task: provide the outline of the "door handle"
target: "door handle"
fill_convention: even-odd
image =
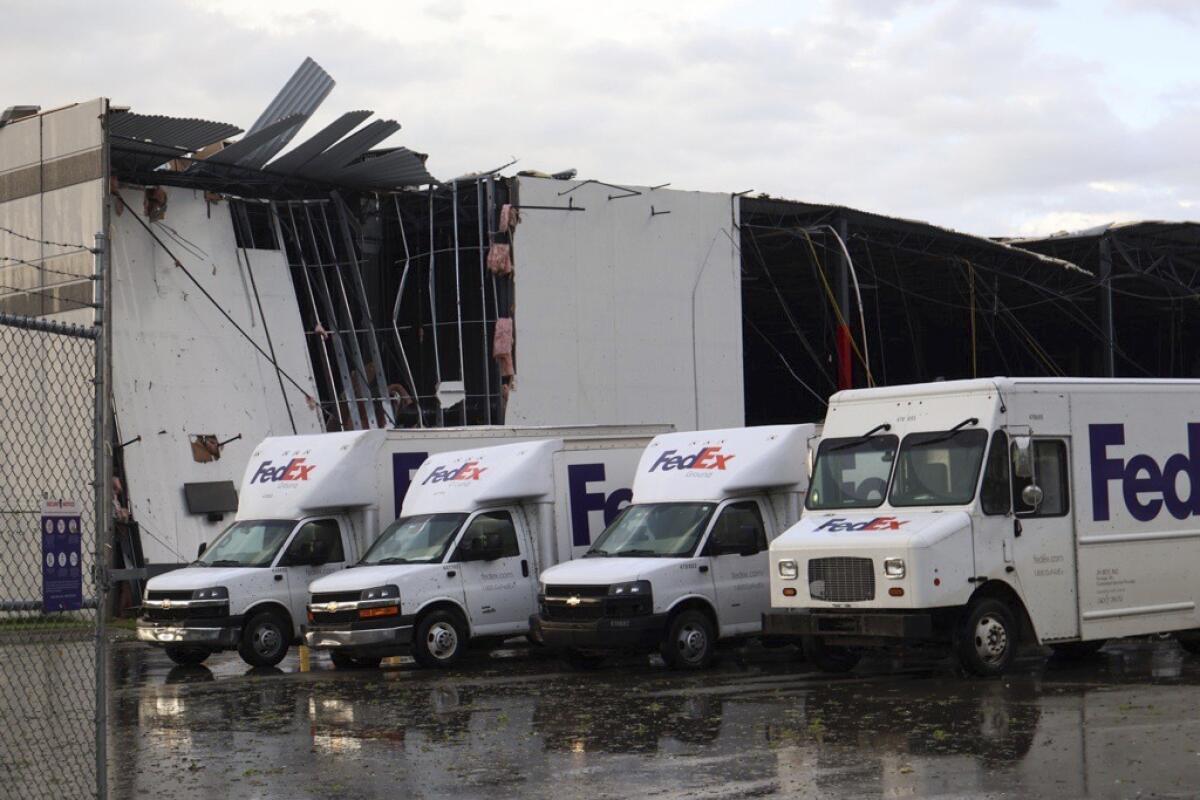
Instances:
[[[1019,538],[1022,534],[1023,528],[1020,519],[1014,519],[1014,538]]]
[[[701,573],[706,573],[709,571],[709,567],[706,565],[702,565],[697,569]]]
[[[523,577],[529,577],[529,570],[528,561],[522,558],[521,564],[521,568]]]
[[[281,574],[277,574],[275,575],[274,576],[274,580],[277,581],[282,581],[284,576]]]

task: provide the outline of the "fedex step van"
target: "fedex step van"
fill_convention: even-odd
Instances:
[[[445,453],[430,458],[417,472],[398,519],[389,526],[354,567],[312,582],[304,640],[310,648],[329,651],[335,667],[376,667],[383,657],[410,653],[422,666],[447,668],[457,662],[469,645],[494,644],[529,633],[529,619],[535,608],[538,577],[543,570],[586,550],[589,543],[573,533],[573,515],[586,512],[583,506],[571,506],[570,462],[597,460],[589,442],[532,441]],[[627,438],[618,449],[610,445],[603,453],[609,479],[628,485],[647,439]],[[607,500],[613,515],[628,493]]]
[[[765,616],[765,630],[772,635],[804,636],[808,657],[830,671],[851,669],[864,647],[927,644],[952,647],[965,669],[982,676],[1004,673],[1022,643],[1047,645],[1068,658],[1091,654],[1109,638],[1176,632],[1186,650],[1199,652],[1200,533],[1200,381],[995,378],[840,392],[832,397],[818,452],[804,519],[771,544],[771,612]]]
[[[551,568],[543,574],[537,615],[531,620],[535,638],[562,650],[570,663],[581,668],[595,667],[613,650],[658,651],[672,668],[697,669],[710,664],[718,641],[759,634],[762,614],[769,606],[767,543],[799,517],[807,484],[806,470],[809,442],[817,434],[814,424],[664,434],[654,438],[642,456],[633,484],[633,501],[596,541],[583,558]]]
[[[266,438],[254,452],[243,476],[235,519],[188,567],[160,575],[148,581],[137,630],[139,640],[164,647],[169,657],[180,664],[201,663],[214,651],[236,649],[250,665],[276,665],[300,638],[311,582],[358,562],[384,525],[395,519],[413,479],[413,473],[433,454],[523,440],[557,438],[570,443],[561,467],[568,500],[562,507],[563,524],[574,544],[582,549],[631,496],[629,478],[641,447],[664,426],[581,426],[537,428],[498,427],[413,430],[377,430]]]

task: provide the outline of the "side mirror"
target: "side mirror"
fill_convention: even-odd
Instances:
[[[197,559],[201,558],[206,551],[207,547],[207,543],[202,541],[198,547],[197,555]]]
[[[1034,510],[1038,509],[1044,498],[1044,491],[1037,485],[1032,483],[1024,487],[1021,493],[1022,502],[1027,506]]]
[[[1034,478],[1033,442],[1030,436],[1013,436],[1012,445],[1013,470],[1016,476],[1022,478]]]

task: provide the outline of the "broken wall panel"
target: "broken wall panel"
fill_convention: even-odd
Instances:
[[[133,215],[143,215],[141,191],[127,187],[120,192],[129,208],[112,216],[113,270],[113,389],[117,428],[123,442],[142,437],[121,451],[131,509],[141,528],[146,561],[157,564],[191,561],[200,542],[209,542],[227,523],[187,513],[183,484],[231,480],[238,486],[252,450],[265,436],[321,432],[321,420],[300,391],[285,382],[283,391],[275,370],[193,285]],[[150,226],[222,308],[266,351],[268,329],[278,365],[313,397],[317,395],[292,279],[282,250],[241,249],[235,239],[233,219],[228,202],[209,203],[201,191],[167,187],[166,218]],[[203,433],[223,443],[219,457],[202,463],[193,458],[193,440]]]

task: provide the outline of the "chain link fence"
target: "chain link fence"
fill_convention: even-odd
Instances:
[[[105,590],[95,568],[98,543],[97,507],[106,508],[97,487],[103,485],[102,419],[106,409],[98,401],[98,329],[0,313],[0,798],[91,798],[104,796],[104,735],[105,703],[96,699],[104,696]]]

